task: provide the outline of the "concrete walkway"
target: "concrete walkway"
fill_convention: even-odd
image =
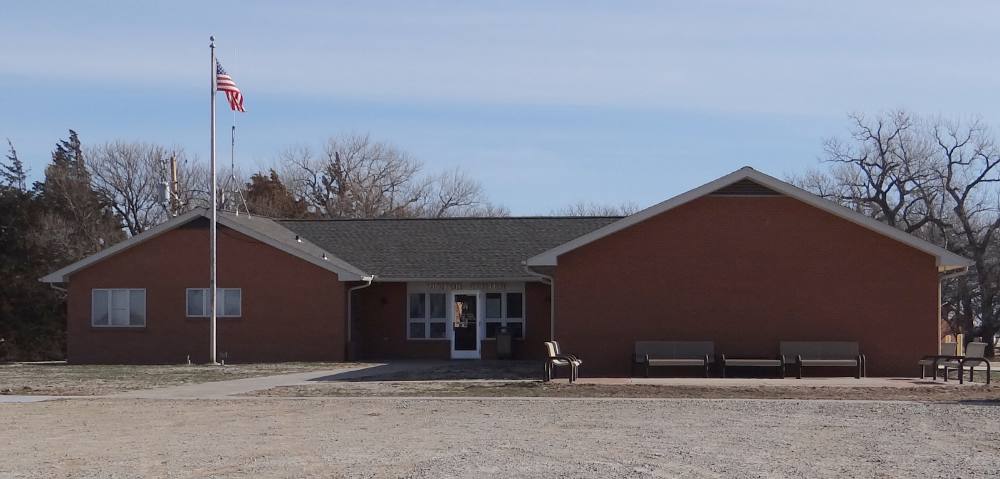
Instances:
[[[64,398],[60,396],[23,395],[0,395],[0,404],[19,403],[29,403],[46,401]]]
[[[130,391],[106,396],[112,398],[157,399],[221,399],[276,387],[303,385],[318,381],[334,381],[353,380],[385,374],[391,374],[414,371],[431,366],[423,363],[395,362],[383,364],[366,364],[355,367],[258,377],[165,387],[152,389]]]
[[[321,382],[366,380],[375,382],[383,381],[380,376],[394,377],[405,376],[419,378],[423,371],[455,364],[445,361],[395,361],[389,363],[361,364],[344,368],[219,381],[123,392],[106,396],[87,396],[92,399],[97,397],[143,399],[230,399],[254,392],[284,386],[299,386]],[[887,388],[959,386],[957,379],[946,382],[912,378],[880,378],[824,377],[797,379],[735,378],[584,378],[578,380],[578,384],[685,386],[716,388],[737,387],[799,387],[804,388],[827,387],[862,387]],[[23,403],[62,399],[80,398],[80,396],[34,396],[0,395],[0,403]],[[492,382],[487,379],[426,378],[392,382],[418,383],[423,382],[458,381]],[[966,386],[983,385],[967,382]],[[555,382],[566,382],[564,378]]]
[[[902,388],[918,386],[959,386],[958,379],[951,379],[946,383],[939,379],[935,382],[931,379],[870,377],[858,379],[851,377],[821,377],[797,379],[792,377],[783,379],[777,378],[580,378],[576,381],[579,384],[623,385],[695,386],[700,387],[800,387],[804,388],[823,387],[855,387]],[[982,382],[976,383],[965,382],[982,386]]]

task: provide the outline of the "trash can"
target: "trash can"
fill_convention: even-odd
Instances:
[[[497,359],[510,359],[512,356],[512,336],[506,327],[501,327],[497,335],[496,339]]]

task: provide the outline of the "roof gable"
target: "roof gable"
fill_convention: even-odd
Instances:
[[[968,259],[881,222],[748,167],[744,167],[734,172],[679,195],[529,258],[525,264],[532,266],[554,266],[558,264],[558,256],[612,234],[706,195],[739,196],[762,196],[785,195],[832,214],[931,255],[935,257],[938,268],[942,271],[966,267],[973,263]]]
[[[254,239],[337,274],[341,281],[359,280],[366,275],[362,270],[325,251],[320,247],[302,238],[296,239],[296,234],[272,220],[261,217],[218,212],[217,223]],[[55,283],[66,282],[71,274],[101,261],[200,218],[210,218],[208,210],[200,208],[175,217],[148,230],[80,260],[41,278],[40,282]]]

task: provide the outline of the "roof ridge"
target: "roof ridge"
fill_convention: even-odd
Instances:
[[[584,216],[570,215],[556,216],[534,215],[532,216],[481,217],[470,216],[456,217],[426,218],[267,218],[274,221],[283,222],[377,222],[381,221],[390,222],[401,221],[399,222],[418,221],[447,221],[470,220],[508,220],[541,219],[620,219],[626,217],[617,215],[604,215]]]

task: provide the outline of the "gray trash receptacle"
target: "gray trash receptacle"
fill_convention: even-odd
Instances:
[[[501,327],[497,335],[496,342],[498,359],[510,359],[512,356],[512,336],[506,327]]]

